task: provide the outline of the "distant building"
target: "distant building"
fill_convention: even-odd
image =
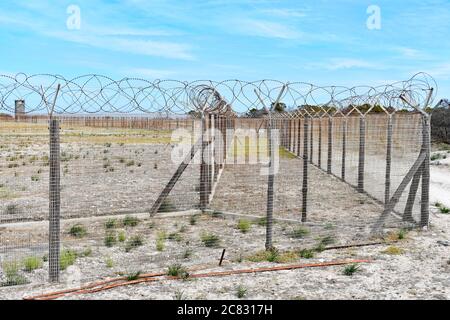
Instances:
[[[20,117],[25,116],[25,100],[15,100],[15,118],[17,121]]]
[[[450,110],[450,100],[448,99],[441,99],[435,107],[436,108],[449,108]]]

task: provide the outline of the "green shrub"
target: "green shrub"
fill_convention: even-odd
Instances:
[[[359,265],[355,263],[356,264],[352,264],[345,266],[343,273],[343,274],[347,276],[351,276],[358,271],[360,266]]]
[[[108,229],[112,229],[116,227],[117,225],[117,220],[115,219],[108,219],[106,223],[105,224],[105,228]]]
[[[196,225],[197,221],[197,215],[193,215],[191,216],[189,221],[190,225]]]
[[[136,248],[143,245],[143,237],[140,235],[134,235],[136,236],[132,236],[127,242],[125,246],[125,251],[128,252],[135,248]]]
[[[309,234],[309,230],[306,228],[302,226],[299,226],[292,231],[291,236],[294,238],[303,238],[307,235]]]
[[[127,215],[123,220],[123,225],[125,226],[134,227],[138,225],[140,221],[139,220],[137,217],[135,217]]]
[[[157,251],[161,251],[160,252],[164,250],[165,246],[165,241],[162,239],[157,239],[156,242],[156,247]]]
[[[448,214],[450,211],[450,209],[448,207],[442,206],[440,208],[440,212],[444,214]]]
[[[406,229],[402,229],[398,231],[397,236],[398,239],[401,240],[405,239],[408,232]]]
[[[201,234],[201,240],[206,247],[216,247],[219,245],[220,241],[219,237],[213,233],[205,232]]]
[[[404,253],[404,250],[398,247],[394,246],[391,246],[389,247],[383,251],[382,252],[382,253],[392,255],[400,255]]]
[[[247,290],[243,285],[239,285],[237,288],[237,294],[236,292],[237,297],[241,299],[242,298],[244,298],[247,294]]]
[[[19,274],[19,263],[16,261],[9,261],[11,262],[6,262],[2,264],[4,275],[5,273],[6,281],[1,284],[3,286],[14,286],[26,284],[28,283],[28,281],[23,275]]]
[[[120,231],[118,235],[118,241],[121,242],[125,242],[126,238],[126,235],[124,231]]]
[[[177,277],[185,279],[188,278],[189,274],[187,271],[181,264],[177,263],[169,266],[167,274],[170,276]]]
[[[81,238],[85,236],[87,233],[86,228],[81,224],[75,224],[70,228],[69,233],[72,236],[77,238]]]
[[[34,270],[42,268],[43,264],[43,262],[41,258],[32,256],[24,259],[23,263],[24,265],[25,271],[30,272]]]
[[[66,270],[67,268],[68,267],[74,264],[78,256],[76,252],[76,251],[69,249],[63,249],[60,256],[60,269],[62,270]]]
[[[263,218],[259,218],[256,223],[258,223],[256,224],[263,227],[267,226],[267,218],[265,217],[261,217]]]
[[[115,232],[111,231],[109,232],[107,232],[105,236],[104,243],[106,247],[110,247],[114,246],[117,242],[117,237]]]
[[[109,257],[105,259],[105,264],[107,268],[112,268],[114,266],[114,262],[112,258],[110,257]]]
[[[314,257],[314,251],[309,249],[301,249],[299,253],[301,258],[309,259]]]
[[[246,233],[250,230],[251,224],[249,220],[243,219],[239,219],[237,226],[237,227],[242,233]]]
[[[167,237],[166,233],[163,229],[162,231],[159,231],[157,235],[156,246],[157,251],[163,251],[165,246],[165,241]]]
[[[138,279],[141,273],[141,271],[138,271],[131,273],[127,275],[127,281],[133,281]]]
[[[182,241],[182,237],[179,232],[175,232],[170,234],[169,233],[168,239],[171,240],[175,241],[180,242]]]
[[[320,245],[327,246],[335,243],[335,238],[333,236],[329,235],[327,236],[326,236],[320,239]]]

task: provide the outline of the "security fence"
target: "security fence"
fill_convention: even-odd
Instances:
[[[319,87],[304,83],[285,83],[269,80],[246,82],[234,80],[220,82],[206,81],[187,82],[171,81],[150,82],[140,79],[113,80],[103,76],[91,75],[68,80],[59,76],[45,75],[27,76],[20,74],[13,77],[0,76],[0,137],[0,234],[1,284],[8,285],[77,279],[81,281],[166,267],[177,262],[193,266],[215,264],[226,249],[226,260],[237,262],[248,260],[256,262],[267,259],[267,253],[280,262],[304,258],[305,254],[335,246],[364,243],[396,229],[422,227],[429,224],[430,105],[435,95],[435,84],[427,75],[419,74],[410,80],[381,87]]]

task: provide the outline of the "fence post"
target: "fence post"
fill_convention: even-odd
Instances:
[[[313,162],[313,128],[314,120],[311,116],[310,133],[310,150],[309,154],[310,160],[309,158],[311,165]]]
[[[201,150],[200,154],[201,158],[200,161],[200,209],[205,210],[207,206],[208,198],[207,192],[208,188],[207,183],[208,178],[207,173],[207,166],[204,159],[205,155],[205,148],[207,144],[206,138],[207,124],[207,116],[202,112],[200,135],[201,133]]]
[[[342,160],[341,177],[343,181],[345,181],[346,175],[346,149],[347,125],[347,118],[345,115],[342,127]]]
[[[389,204],[390,199],[391,173],[392,149],[392,142],[393,124],[392,115],[390,114],[388,119],[387,136],[387,140],[386,161],[385,184],[385,205]]]
[[[302,120],[300,119],[298,119],[297,130],[297,148],[296,152],[297,156],[300,156],[301,152],[301,124]]]
[[[303,140],[304,145],[303,166],[303,174],[302,195],[302,222],[306,222],[307,218],[307,202],[308,180],[308,128],[309,130],[308,125],[309,118],[305,116],[304,123],[304,142]]]
[[[274,188],[274,171],[273,169],[275,157],[275,148],[274,141],[272,135],[272,119],[269,119],[268,124],[267,132],[268,142],[268,149],[270,157],[269,166],[267,200],[267,210],[266,233],[266,240],[265,247],[267,251],[273,248],[272,234],[273,232],[273,210]]]
[[[429,203],[430,181],[430,163],[431,149],[430,139],[431,141],[430,132],[430,117],[428,114],[424,114],[423,117],[422,131],[423,135],[423,148],[426,156],[423,162],[422,169],[422,182],[421,205],[421,211],[420,226],[423,227],[428,226],[429,222]]]
[[[59,282],[60,260],[60,148],[59,125],[59,121],[55,119],[51,119],[49,125],[49,134],[50,138],[49,145],[50,152],[49,159],[49,282]]]
[[[322,119],[321,117],[317,120],[319,120],[318,141],[318,167],[321,168],[321,164],[322,148]]]
[[[358,184],[357,188],[359,192],[364,192],[364,173],[365,167],[364,169],[365,161],[365,136],[366,132],[365,127],[366,123],[365,122],[365,116],[361,116],[360,119],[360,132],[359,137],[360,135],[359,148],[359,155],[358,176]]]
[[[327,163],[327,173],[330,174],[331,174],[332,170],[332,131],[333,127],[332,122],[332,117],[329,117],[328,120],[328,144]]]

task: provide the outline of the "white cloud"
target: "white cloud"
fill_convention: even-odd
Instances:
[[[279,23],[261,20],[251,19],[245,19],[241,20],[238,20],[231,24],[240,32],[244,34],[255,36],[271,38],[290,39],[295,39],[301,37],[301,33],[294,29],[286,25]]]
[[[2,15],[0,11],[0,24],[13,25],[32,31],[38,34],[62,40],[86,45],[109,50],[136,54],[174,59],[187,60],[193,60],[190,46],[180,43],[171,41],[149,40],[150,39],[143,40],[132,38],[138,36],[150,37],[157,36],[171,36],[176,33],[166,30],[158,30],[140,29],[121,27],[111,27],[105,28],[94,26],[87,26],[79,31],[55,31],[47,26],[35,22],[24,17],[18,17]]]
[[[397,47],[393,49],[400,54],[402,58],[415,59],[419,59],[426,58],[426,55],[421,51],[413,48],[405,47]]]
[[[89,35],[84,33],[68,31],[66,32],[44,32],[45,35],[67,41],[104,49],[123,52],[143,55],[185,60],[193,60],[193,57],[190,53],[190,48],[186,45],[173,42],[146,40],[138,40],[115,37],[109,37],[93,35]]]
[[[328,63],[322,64],[320,65],[323,67],[330,70],[352,69],[356,68],[371,69],[379,69],[380,67],[379,65],[363,60],[359,59],[345,58],[334,58],[336,59],[331,59]]]
[[[289,18],[289,17],[296,18],[306,17],[306,12],[304,11],[293,9],[277,9],[273,8],[275,9],[268,9],[261,11],[264,13],[275,16]]]

